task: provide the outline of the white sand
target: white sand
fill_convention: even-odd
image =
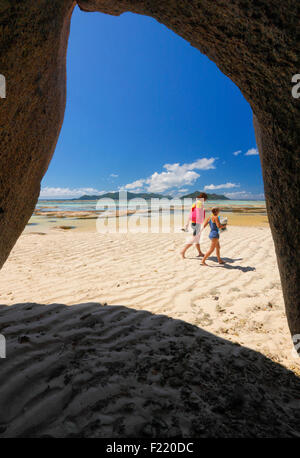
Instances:
[[[193,247],[187,252],[187,259],[183,260],[178,256],[187,234],[118,234],[76,233],[52,230],[48,235],[22,234],[0,274],[0,303],[10,305],[15,303],[34,302],[42,304],[61,303],[69,305],[87,302],[97,302],[132,307],[138,310],[147,310],[153,313],[160,313],[192,323],[217,335],[257,350],[287,367],[300,369],[299,361],[291,356],[291,339],[287,325],[279,276],[272,238],[268,228],[232,227],[221,236],[221,254],[227,262],[226,267],[219,266],[213,259],[208,261],[209,267],[202,267]],[[209,239],[205,233],[203,249],[209,247]]]
[[[279,277],[271,234],[268,228],[231,227],[221,238],[221,254],[227,263],[224,268],[209,258],[209,267],[202,267],[193,246],[183,261],[178,254],[185,240],[185,234],[102,234],[52,230],[46,235],[25,233],[21,236],[0,274],[0,315],[0,331],[7,339],[7,359],[2,361],[0,408],[0,435],[12,437],[21,435],[94,436],[164,435],[225,436],[291,436],[299,434],[299,380],[285,367],[300,375],[299,359],[292,356],[291,338],[287,326]],[[259,403],[261,418],[257,418],[255,403]],[[70,308],[60,305],[40,306],[55,303],[75,306]],[[205,236],[204,250],[210,244]]]

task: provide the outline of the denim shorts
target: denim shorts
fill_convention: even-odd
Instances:
[[[215,231],[211,231],[209,235],[210,240],[211,239],[215,238],[219,239],[219,232]]]

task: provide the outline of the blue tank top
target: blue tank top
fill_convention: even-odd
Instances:
[[[210,239],[215,238],[219,238],[219,229],[216,224],[217,223],[212,222],[211,218],[209,221],[210,228],[211,230],[209,236]]]

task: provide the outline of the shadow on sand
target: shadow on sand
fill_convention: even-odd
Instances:
[[[300,437],[300,380],[295,374],[259,353],[218,337],[186,322],[121,306],[102,306],[96,302],[71,306],[60,305],[18,304],[11,306],[0,306],[0,331],[6,338],[7,358],[1,360],[0,437],[239,437]]]
[[[247,266],[234,265],[230,265],[232,264],[243,259],[244,258],[239,258],[235,259],[221,256],[223,257],[222,258],[225,262],[225,264],[219,265],[218,262],[217,257],[213,256],[212,256],[208,258],[208,261],[211,261],[217,264],[214,265],[210,264],[206,266],[208,267],[212,267],[225,268],[231,270],[239,270],[243,272],[255,271],[256,269],[255,267]],[[203,259],[201,258],[196,258],[201,261]]]

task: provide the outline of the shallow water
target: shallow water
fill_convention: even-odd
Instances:
[[[75,211],[90,212],[98,210],[116,209],[116,210],[129,208],[152,209],[158,209],[160,205],[166,208],[170,205],[181,206],[182,204],[179,199],[175,199],[172,201],[154,199],[147,201],[143,199],[137,199],[125,201],[114,201],[111,199],[100,199],[99,200],[83,201],[61,200],[39,200],[36,209],[44,212],[57,211]],[[265,201],[250,201],[228,200],[223,200],[215,201],[211,200],[206,203],[206,207],[219,206],[222,208],[233,207],[249,208],[254,207],[260,207],[265,208]],[[191,204],[191,199],[186,199],[184,202],[184,207],[189,208]]]
[[[62,230],[59,226],[71,226],[70,231],[90,232],[107,231],[104,219],[109,225],[109,231],[118,232],[128,224],[131,232],[179,232],[187,221],[192,200],[188,199],[183,202],[177,199],[170,201],[166,199],[154,199],[147,201],[143,199],[137,199],[126,201],[114,201],[110,199],[101,199],[88,201],[56,200],[39,200],[35,210],[39,213],[32,216],[24,232],[44,232]],[[268,226],[268,220],[266,212],[265,201],[219,200],[221,201],[207,201],[205,205],[207,212],[214,206],[219,206],[228,218],[228,226]],[[134,215],[128,216],[129,209],[138,211]],[[106,211],[106,214],[96,213]]]

